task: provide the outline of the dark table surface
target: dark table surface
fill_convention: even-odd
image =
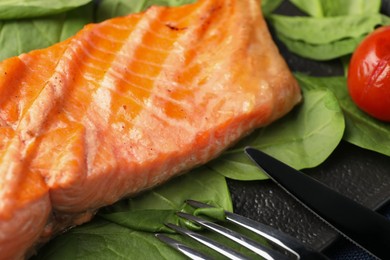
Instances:
[[[245,182],[234,181],[230,180],[229,183],[236,212],[275,227],[296,237],[309,246],[322,251],[332,259],[375,259],[344,238],[288,195],[271,181]],[[304,171],[325,184],[356,201],[385,215],[390,219],[390,158],[381,154],[363,149],[349,143],[342,141],[330,157],[318,167]],[[334,76],[343,74],[343,69],[340,63],[336,60],[325,62],[319,62],[301,58],[291,53],[275,38],[281,52],[291,69],[315,76]],[[276,12],[284,14],[302,14],[287,1],[285,1]],[[382,8],[385,12],[390,11],[390,1],[384,1]]]

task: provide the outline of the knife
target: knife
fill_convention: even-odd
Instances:
[[[383,216],[342,195],[309,176],[254,148],[250,147],[246,147],[245,152],[268,176],[299,202],[335,229],[341,234],[359,246],[372,255],[382,259],[390,259],[390,221]]]

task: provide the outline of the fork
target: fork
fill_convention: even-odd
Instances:
[[[226,221],[234,224],[251,231],[271,242],[277,249],[272,247],[268,247],[257,242],[237,232],[197,216],[182,212],[176,213],[180,217],[193,222],[207,229],[217,233],[235,242],[266,259],[328,259],[325,255],[304,246],[301,242],[285,233],[264,224],[252,220],[231,212],[224,211]],[[236,251],[205,236],[198,233],[167,222],[165,225],[180,234],[187,236],[212,249],[230,259],[248,259],[248,257]],[[192,259],[210,259],[210,257],[172,238],[160,233],[154,235],[160,240]],[[194,208],[211,208],[214,206],[193,200],[188,200],[185,202]]]

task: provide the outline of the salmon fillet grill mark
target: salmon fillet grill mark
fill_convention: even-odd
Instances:
[[[196,166],[206,163],[256,128],[267,125],[289,112],[301,99],[300,90],[270,36],[256,0],[200,0],[193,4],[174,8],[153,7],[142,13],[116,18],[97,24],[88,25],[75,36],[53,46],[8,59],[0,63],[0,210],[0,259],[20,259],[31,253],[34,246],[62,230],[89,220],[97,209],[123,198],[153,187]]]

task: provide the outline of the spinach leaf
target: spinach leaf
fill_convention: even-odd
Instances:
[[[283,1],[284,0],[262,0],[261,3],[261,8],[264,15],[266,16],[272,13]]]
[[[2,0],[0,3],[0,20],[41,17],[44,16],[58,14],[84,5],[92,2],[92,0],[34,0]]]
[[[62,260],[75,259],[73,260],[118,259],[122,260],[129,259],[188,259],[183,255],[157,239],[154,235],[154,233],[137,231],[132,229],[127,228],[97,217],[94,221],[79,227],[73,229],[49,242],[50,246],[46,246],[34,257],[30,260]],[[222,237],[214,232],[203,230],[202,234],[227,246],[233,248],[242,253],[248,256],[249,259],[260,259],[260,257],[248,251],[234,242]],[[222,257],[214,251],[194,242],[192,240],[181,235],[171,234],[169,236],[200,251],[214,259],[219,259]],[[250,237],[254,240],[264,244],[264,240],[240,228],[240,232]]]
[[[53,240],[41,249],[35,259],[94,259],[98,258],[117,259],[127,259],[130,254],[132,258],[140,257],[144,259],[180,259],[180,255],[157,240],[151,232],[172,232],[164,226],[165,221],[179,224],[180,220],[176,217],[175,212],[180,211],[189,211],[184,204],[184,199],[193,199],[213,203],[232,212],[232,204],[226,182],[224,177],[202,166],[192,172],[176,178],[164,185],[132,199],[126,199],[102,210],[96,218],[87,224],[74,228]],[[177,240],[182,240],[182,236],[176,236]]]
[[[368,14],[374,14],[379,13],[381,2],[380,0],[369,0],[371,1],[363,0],[289,0],[297,7],[311,16],[316,17],[341,16],[345,15]]]
[[[156,231],[167,230],[164,226],[164,219],[177,224],[179,221],[175,214],[176,211],[188,211],[185,202],[188,199],[193,199],[210,203],[229,211],[233,210],[231,200],[226,181],[222,176],[204,167],[201,168],[195,169],[189,173],[174,179],[163,185],[141,195],[133,199],[123,200],[116,204],[107,208],[101,212],[101,216],[114,222],[120,224],[142,231]]]
[[[131,229],[140,231],[153,232],[168,232],[172,231],[163,224],[166,223],[172,223],[177,225],[180,223],[179,219],[176,215],[177,210],[154,210],[139,210],[131,211],[133,210],[115,212],[107,213],[100,213],[99,216],[109,221]]]
[[[0,44],[2,48],[0,50],[0,60],[33,50],[48,47],[73,35],[83,28],[84,25],[93,21],[93,8],[92,4],[89,4],[58,15],[41,18],[0,21]]]
[[[168,6],[178,6],[195,2],[197,0],[139,0],[135,1],[121,0],[101,0],[98,6],[97,11],[97,21],[102,21],[113,17],[120,16],[128,15],[129,14],[143,11],[153,5]]]
[[[97,217],[94,221],[70,230],[66,233],[52,240],[35,256],[31,259],[47,260],[51,259],[59,260],[78,259],[82,260],[95,259],[187,259],[182,255],[164,244],[154,237],[154,233],[135,231]],[[176,239],[181,239],[178,235]]]
[[[385,123],[375,119],[361,111],[354,103],[350,97],[347,90],[346,77],[334,77],[318,78],[306,76],[301,74],[296,74],[297,78],[301,84],[309,85],[317,89],[322,88],[322,89],[326,88],[332,91],[337,97],[344,113],[346,124],[345,134],[344,134],[343,139],[360,147],[390,156],[390,123]]]
[[[309,15],[315,17],[323,17],[325,16],[324,13],[322,6],[321,0],[290,0],[291,4],[292,3],[298,8]]]
[[[274,15],[270,17],[271,21],[277,32],[290,40],[304,41],[305,43],[312,44],[326,44],[349,38],[358,38],[371,32],[375,29],[375,27],[383,23],[382,15],[378,13],[373,15],[369,14],[350,16],[344,16],[320,18],[292,16]]]
[[[298,17],[273,16],[270,20],[276,31],[277,36],[287,47],[292,52],[306,58],[322,61],[341,57],[352,53],[365,35],[371,32],[379,25],[387,25],[389,22],[389,17],[379,14],[381,1],[379,0],[372,1],[360,0],[336,0],[332,1],[326,0],[289,0],[299,8],[308,13],[312,17]]]
[[[244,147],[251,146],[264,151],[297,169],[310,168],[318,165],[324,161],[333,151],[339,143],[342,138],[344,130],[344,120],[343,115],[336,98],[331,91],[325,89],[311,90],[311,82],[301,82],[301,86],[304,90],[304,102],[289,114],[278,121],[267,127],[258,130],[247,138],[243,140],[236,146],[212,162],[208,164],[208,166],[223,175],[229,178],[241,180],[258,180],[268,178],[263,175],[243,153]]]
[[[100,213],[99,216],[109,221],[137,231],[154,232],[165,232],[172,233],[172,230],[164,225],[164,223],[171,223],[184,226],[191,229],[199,230],[199,226],[197,226],[191,222],[183,220],[177,217],[176,212],[180,211],[198,215],[204,215],[209,216],[215,219],[221,220],[225,220],[225,214],[223,208],[198,209],[194,210],[187,205],[183,209],[159,210],[152,209],[146,210],[140,210],[114,211],[110,213]]]
[[[283,42],[290,51],[303,57],[315,60],[322,61],[329,60],[341,57],[348,54],[352,53],[365,36],[354,38],[349,38],[338,41],[333,42],[326,44],[309,44],[303,41],[292,40],[285,36],[277,33],[278,38]]]
[[[186,174],[180,177],[175,179],[168,183],[148,193],[137,197],[137,199],[129,201],[129,206],[131,210],[152,209],[182,209],[184,200],[191,198],[197,200],[204,200],[208,198],[219,206],[224,208],[227,210],[232,211],[231,199],[230,198],[227,186],[224,179],[221,179],[219,175],[214,173],[206,168],[202,167],[192,171],[190,174]]]
[[[325,0],[321,0],[321,4],[322,4],[325,16],[353,15],[362,14],[374,14],[379,12],[381,4],[381,0],[369,0],[371,1],[363,0],[339,0],[333,1]]]

